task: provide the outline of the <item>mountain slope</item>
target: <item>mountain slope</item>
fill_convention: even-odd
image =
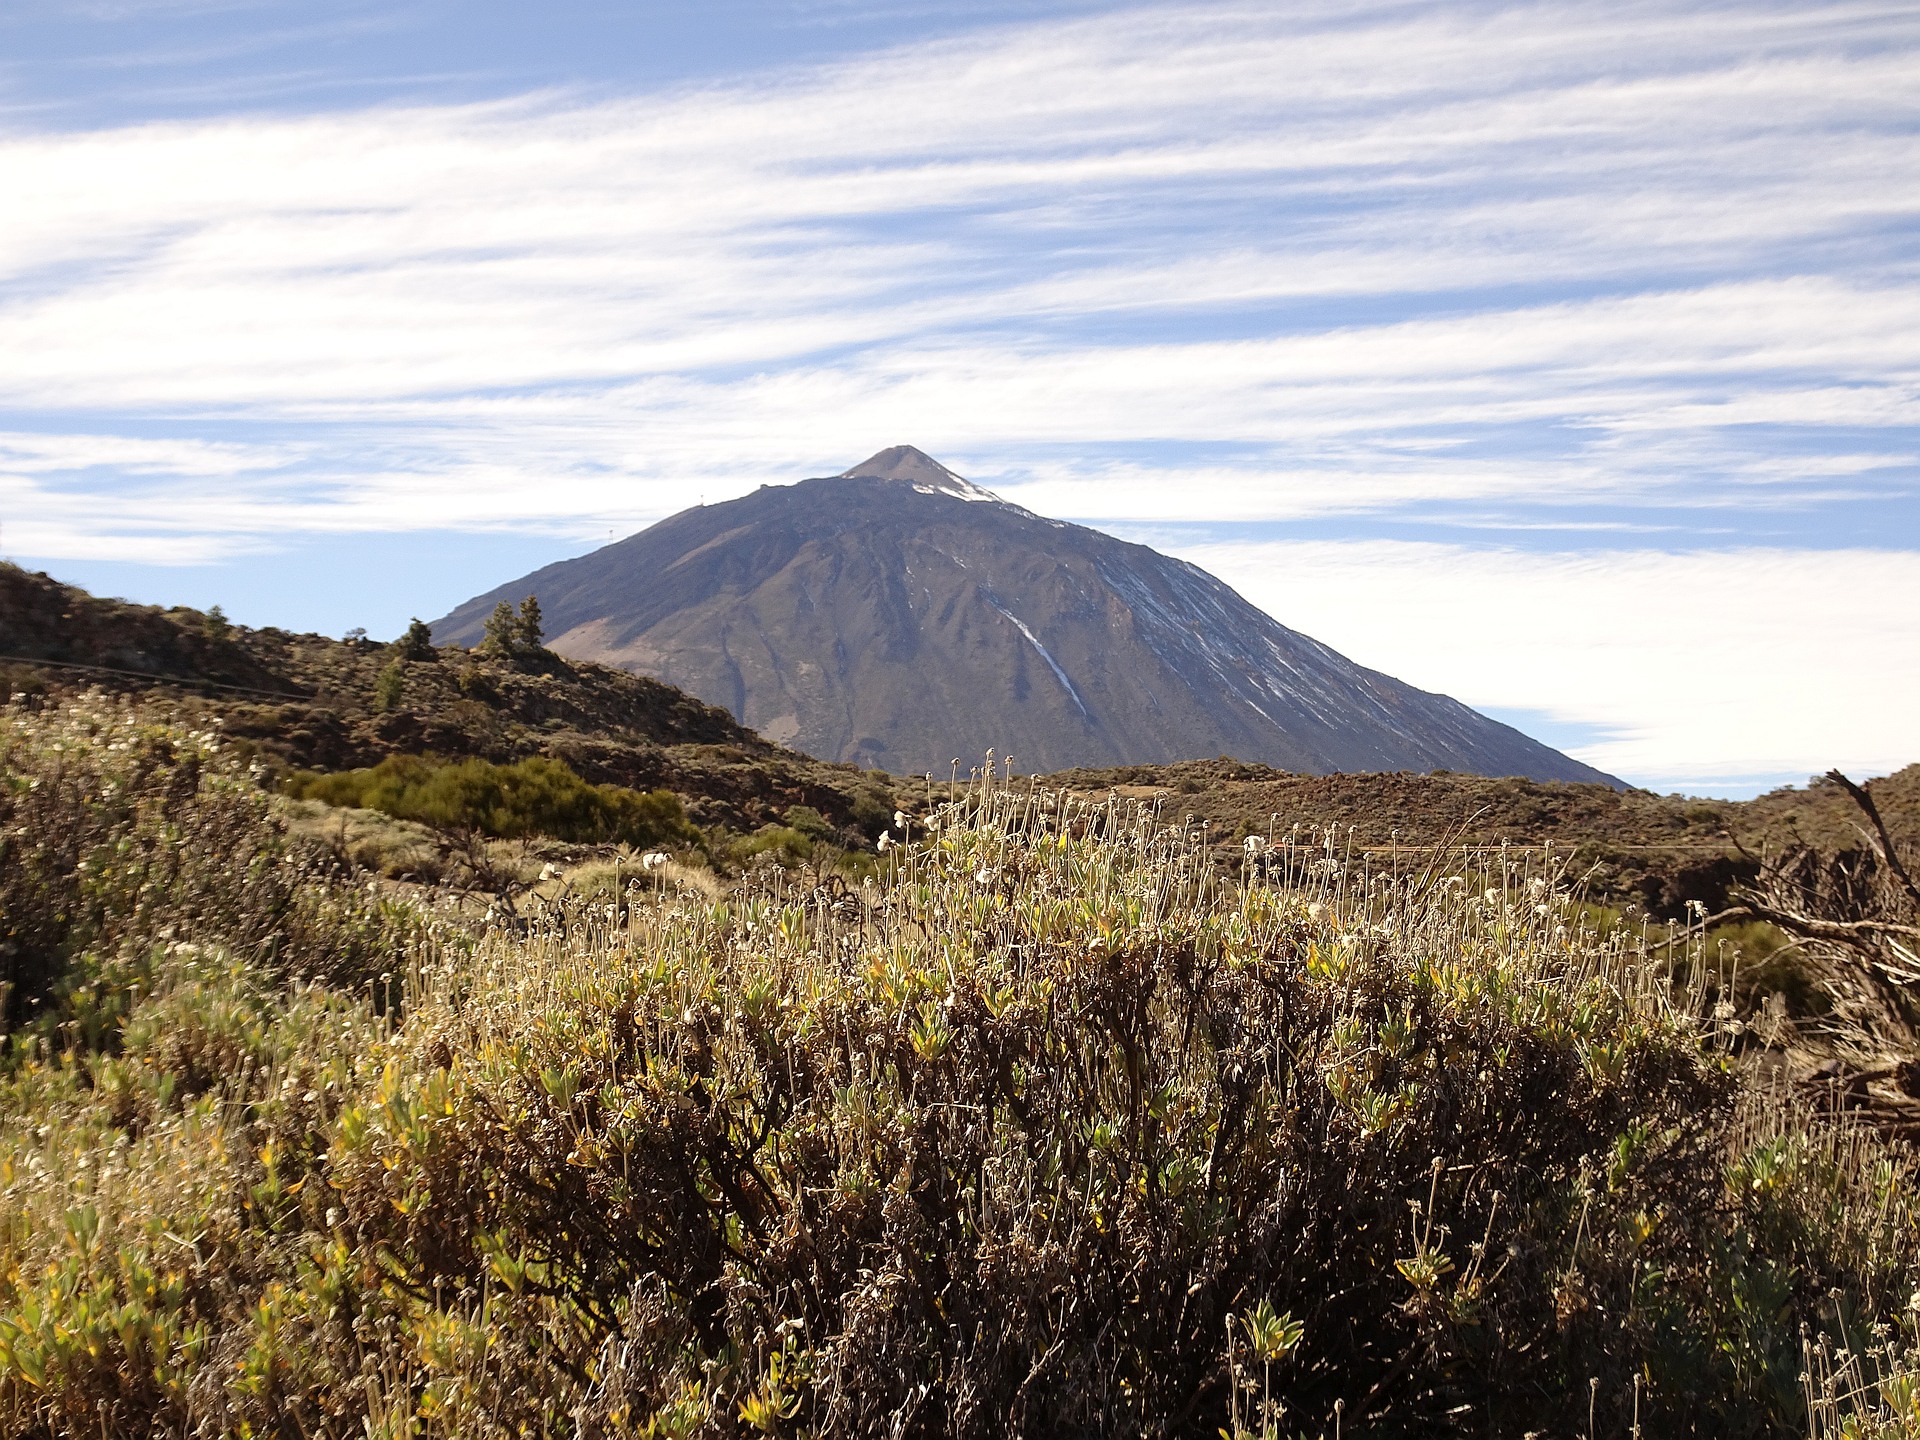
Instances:
[[[1566,780],[1618,782],[1462,705],[1362,667],[1270,618],[1200,568],[1084,527],[1042,518],[990,495],[911,447],[894,447],[845,472],[690,510],[586,556],[554,565],[474,599],[434,625],[437,640],[473,644],[496,601],[538,594],[555,651],[653,675],[728,710],[764,735],[816,755],[907,773],[965,768],[991,746],[1027,771],[1229,755],[1303,773],[1448,769]]]

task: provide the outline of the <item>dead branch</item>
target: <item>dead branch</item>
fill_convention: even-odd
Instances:
[[[1836,769],[1827,775],[1849,795],[1871,826],[1859,827],[1871,854],[1854,851],[1825,856],[1799,838],[1779,854],[1764,852],[1755,882],[1734,895],[1737,903],[1700,923],[1702,928],[1734,919],[1761,919],[1789,935],[1828,970],[1827,985],[1837,998],[1845,991],[1864,992],[1880,1038],[1910,1045],[1920,1007],[1920,893],[1871,794]]]
[[[1920,891],[1903,862],[1877,806],[1867,789],[1857,784],[1836,768],[1827,772],[1827,778],[1842,786],[1869,819],[1878,838],[1877,844],[1869,837],[1879,858],[1899,880],[1911,904],[1920,910]]]

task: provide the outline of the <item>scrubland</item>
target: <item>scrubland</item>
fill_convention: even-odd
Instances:
[[[160,710],[95,698],[0,716],[0,927],[8,1036],[0,1084],[0,1425],[14,1435],[590,1436],[1920,1435],[1914,1362],[1920,1229],[1908,1152],[1796,1098],[1767,1063],[1769,1012],[1697,938],[1586,924],[1582,897],[1536,852],[1398,855],[1381,868],[1337,845],[1248,847],[1238,874],[1222,876],[1201,838],[1145,809],[989,779],[929,801],[866,882],[773,868],[731,888],[613,859],[508,915],[457,904],[442,890],[384,880],[320,838],[232,747]]]

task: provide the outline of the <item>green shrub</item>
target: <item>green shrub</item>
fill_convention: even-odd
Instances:
[[[1812,1018],[1830,1013],[1833,1002],[1822,982],[1823,970],[1819,960],[1791,943],[1791,937],[1765,921],[1738,921],[1718,925],[1708,934],[1708,947],[1732,973],[1734,985],[1742,1002],[1759,1004],[1772,994],[1781,997],[1788,1015]]]
[[[460,693],[468,702],[484,705],[496,704],[499,699],[498,691],[483,669],[469,660],[457,676],[456,685]]]
[[[835,829],[815,807],[797,804],[788,806],[782,817],[785,826],[811,839],[830,838]]]
[[[447,762],[418,756],[390,756],[375,767],[331,774],[303,773],[289,778],[287,793],[335,805],[371,809],[447,831],[470,831],[501,838],[546,836],[577,843],[623,843],[639,846],[668,842],[693,843],[699,839],[676,795],[668,791],[639,792],[614,785],[589,785],[561,761],[536,757],[504,765],[478,760]]]
[[[726,845],[725,855],[736,865],[747,865],[764,855],[782,866],[790,867],[802,864],[812,858],[815,848],[815,839],[800,830],[786,825],[768,824],[748,835],[737,837]]]
[[[404,698],[405,686],[405,673],[403,663],[396,659],[382,670],[376,680],[374,693],[375,709],[381,712],[389,712],[398,708]]]
[[[854,826],[870,844],[881,830],[889,826],[896,806],[892,791],[863,773],[856,781],[851,810]]]

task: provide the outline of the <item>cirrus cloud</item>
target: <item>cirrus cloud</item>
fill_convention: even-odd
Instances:
[[[1552,555],[1690,524],[1688,555],[1738,551],[1740,584],[1808,587],[1845,569],[1755,562],[1794,527],[1858,549],[1862,514],[1911,516],[1920,430],[1920,293],[1909,242],[1920,201],[1920,18],[1893,4],[1580,7],[1563,2],[1518,6],[1142,6],[587,104],[556,95],[0,135],[0,189],[14,200],[0,247],[0,483],[9,549],[34,556],[202,561],[316,533],[527,529],[574,541],[910,440],[1041,512],[1155,527],[1343,523],[1455,547],[1474,528],[1540,534]],[[1593,709],[1565,675],[1535,667],[1535,704],[1643,736],[1611,762],[1647,776],[1817,769],[1812,730],[1705,754],[1714,729]],[[1833,715],[1829,752],[1883,754],[1867,723]],[[1516,596],[1562,593],[1499,551],[1483,552]],[[1873,553],[1913,557],[1920,535],[1877,521]],[[1637,577],[1640,549],[1593,574]]]

